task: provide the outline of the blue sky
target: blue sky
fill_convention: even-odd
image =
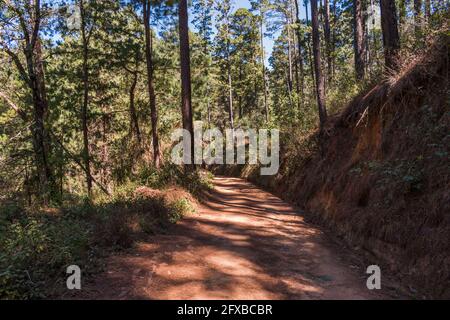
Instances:
[[[265,37],[264,42],[266,53],[266,62],[268,65],[268,60],[270,57],[272,53],[274,44],[274,39],[268,38],[270,37]],[[249,9],[251,7],[250,4],[249,0],[234,0],[233,5],[234,11],[235,11],[240,8],[245,8]],[[297,0],[299,4],[300,12],[300,16],[302,20],[305,16],[305,9],[303,5],[303,1],[299,0]],[[191,20],[192,18],[192,14],[190,18]],[[193,28],[192,24],[190,28]],[[277,36],[276,34],[275,37]]]

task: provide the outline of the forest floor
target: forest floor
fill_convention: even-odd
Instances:
[[[153,236],[130,251],[107,258],[105,272],[91,279],[76,298],[89,299],[247,299],[380,299],[393,297],[382,291],[369,291],[366,287],[367,276],[362,268],[361,259],[341,245],[338,240],[328,236],[317,227],[307,223],[301,212],[273,195],[241,179],[219,177],[214,180],[215,190],[209,193],[196,214],[185,218],[178,224],[170,228],[166,234]]]

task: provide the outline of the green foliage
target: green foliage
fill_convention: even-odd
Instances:
[[[190,214],[195,213],[195,209],[188,199],[182,198],[183,199],[179,199],[171,204],[170,208],[172,212],[170,219],[170,223],[175,223],[180,220],[183,216]]]
[[[53,217],[37,214],[33,216],[22,214],[13,219],[1,222],[0,246],[1,250],[0,263],[0,298],[19,299],[42,298],[45,292],[50,289],[54,275],[61,275],[65,266],[80,263],[85,259],[89,246],[89,239],[92,227],[87,222],[69,217]]]
[[[28,47],[22,24],[32,31],[36,2],[0,0],[0,65],[0,241],[0,298],[39,298],[68,263],[95,265],[98,249],[128,247],[133,244],[138,231],[160,232],[192,210],[189,200],[183,198],[169,204],[163,197],[135,199],[135,191],[140,185],[161,191],[177,184],[196,196],[211,188],[211,175],[200,170],[191,172],[169,163],[170,133],[181,126],[180,99],[179,41],[175,2],[152,2],[152,49],[153,70],[149,73],[145,57],[145,43],[141,1],[85,1],[85,22],[88,33],[86,62],[81,31],[67,28],[67,9],[54,2],[42,1],[40,28],[37,33],[43,58],[42,84],[49,105],[42,118],[49,135],[43,137],[48,145],[48,165],[54,176],[53,198],[62,206],[52,214],[36,209],[43,201],[39,151],[33,140],[37,105],[33,104],[34,93],[25,75],[29,66],[24,50]],[[193,25],[190,35],[191,50],[192,99],[195,119],[223,129],[230,126],[229,109],[233,100],[235,128],[281,128],[286,162],[285,169],[295,171],[318,146],[313,136],[318,120],[312,53],[311,21],[308,17],[297,21],[292,0],[250,1],[251,9],[235,8],[235,1],[194,0]],[[351,1],[331,1],[331,26],[332,48],[329,61],[322,31],[322,65],[326,75],[327,107],[330,114],[337,113],[356,94],[378,79],[384,71],[382,32],[377,19],[369,19],[366,37],[368,41],[367,79],[359,83],[354,76],[353,10]],[[407,61],[428,45],[428,38],[440,32],[447,33],[448,2],[433,0],[429,20],[417,31],[411,8],[399,8],[404,17],[400,22],[403,60]],[[419,192],[423,186],[423,169],[419,160],[401,160],[390,163],[367,163],[353,169],[351,173],[381,172],[380,183],[396,181],[407,192]],[[148,76],[153,77],[159,119],[158,128],[166,164],[158,170],[151,164],[151,119],[148,94]],[[97,183],[92,195],[86,193],[86,174],[82,164],[84,143],[81,108],[84,100],[83,62],[88,69],[87,133],[89,141],[91,172]],[[444,162],[448,156],[448,136],[441,139],[442,144],[432,146],[433,156]],[[273,51],[267,66],[265,40],[269,36],[274,39]],[[424,106],[424,116],[434,119],[435,115]],[[112,193],[111,197],[102,194],[98,185]],[[264,105],[266,99],[270,115],[267,122]],[[64,5],[75,1],[61,1]],[[302,154],[295,158],[290,154]]]
[[[208,172],[196,170],[192,172],[187,171],[182,167],[172,164],[167,164],[158,170],[152,167],[146,167],[142,168],[138,175],[137,183],[143,185],[156,189],[162,189],[176,185],[183,187],[192,194],[196,196],[201,196],[202,192],[212,189],[212,174]]]
[[[87,274],[97,271],[100,267],[99,259],[109,251],[128,248],[144,234],[153,234],[165,231],[171,224],[175,224],[185,215],[194,212],[194,208],[188,199],[184,198],[169,201],[163,196],[135,196],[136,184],[130,183],[119,188],[111,199],[98,199],[96,204],[85,202],[59,209],[48,209],[41,211],[30,211],[15,205],[7,205],[1,208],[0,221],[0,299],[24,299],[43,298],[56,294],[61,286],[61,279],[64,279],[65,268],[70,265],[79,265]]]

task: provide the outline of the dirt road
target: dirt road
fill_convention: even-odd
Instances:
[[[317,228],[305,223],[300,212],[278,198],[241,179],[229,178],[216,178],[214,182],[216,187],[205,204],[200,207],[198,214],[187,218],[169,230],[167,234],[152,237],[150,242],[142,243],[131,252],[110,258],[107,262],[107,271],[96,278],[92,283],[85,286],[83,291],[91,298],[108,299],[372,299],[382,298],[381,294],[369,291],[365,285],[364,273],[351,266],[344,251],[329,239]]]

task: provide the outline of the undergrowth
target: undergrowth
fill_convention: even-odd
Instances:
[[[65,290],[66,268],[71,265],[78,265],[85,276],[102,270],[102,258],[112,252],[129,248],[137,241],[148,235],[165,232],[170,225],[176,223],[185,215],[195,212],[193,200],[188,192],[170,190],[171,186],[180,186],[195,195],[200,195],[203,190],[210,188],[209,175],[201,173],[186,173],[174,166],[167,166],[159,171],[151,169],[141,171],[137,179],[118,186],[111,197],[98,196],[92,201],[72,200],[57,208],[32,208],[12,202],[0,205],[0,299],[37,299],[58,296]]]

